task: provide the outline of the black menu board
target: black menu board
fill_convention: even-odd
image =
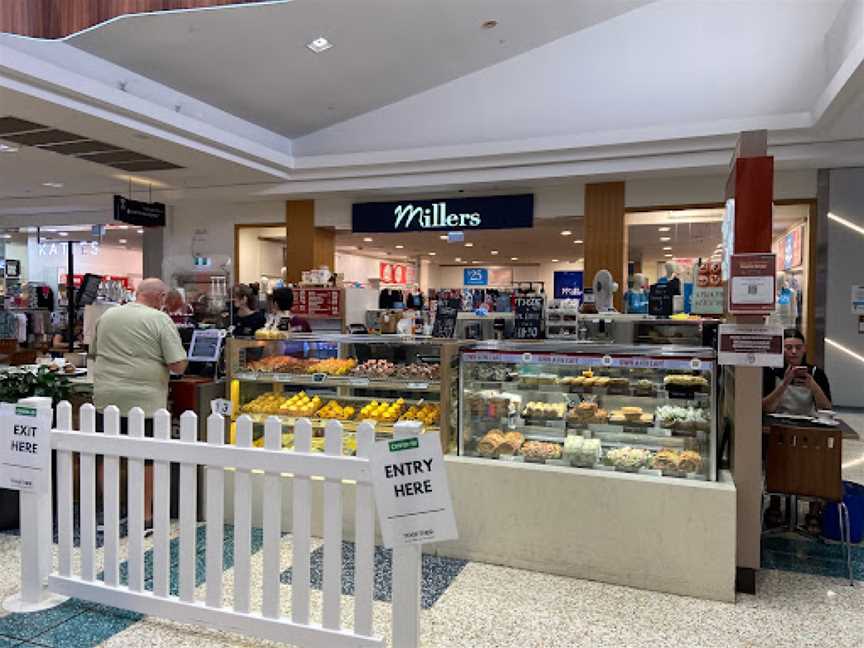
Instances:
[[[436,314],[432,333],[433,337],[446,338],[453,338],[454,336],[460,304],[460,299],[440,299],[437,303]]]
[[[532,296],[517,296],[515,299],[515,307],[514,316],[515,324],[514,339],[532,340],[544,338],[543,321],[544,297],[537,295]]]

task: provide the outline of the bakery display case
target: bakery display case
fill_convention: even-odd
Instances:
[[[478,344],[461,349],[460,369],[461,414],[458,449],[463,456],[641,474],[646,476],[715,481],[716,477],[716,363],[714,350],[704,347],[664,346],[639,346],[547,341],[532,343],[504,342]]]
[[[230,339],[227,348],[230,397],[234,420],[241,414],[248,414],[255,424],[254,444],[263,445],[263,424],[269,416],[276,415],[283,423],[283,449],[293,447],[293,425],[299,417],[310,418],[316,432],[312,449],[323,450],[323,423],[330,419],[340,420],[346,429],[344,452],[351,455],[356,448],[353,433],[363,420],[375,421],[377,437],[391,436],[396,421],[419,420],[427,431],[439,431],[445,451],[450,449],[451,438],[455,443],[456,408],[449,408],[450,400],[456,398],[458,354],[458,343],[429,337],[386,335],[339,335],[293,334],[279,339]]]

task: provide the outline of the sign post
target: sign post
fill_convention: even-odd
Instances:
[[[3,601],[3,608],[11,612],[32,612],[51,608],[63,602],[67,598],[49,594],[44,585],[51,569],[52,523],[51,453],[50,440],[52,413],[51,407],[25,405],[3,404],[0,408],[0,487],[20,491],[21,583],[21,591]],[[71,428],[71,407],[69,424]]]

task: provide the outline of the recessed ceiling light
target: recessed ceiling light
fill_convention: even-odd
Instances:
[[[64,187],[64,183],[56,182],[43,182],[42,185],[43,186],[51,188],[60,188]]]
[[[70,234],[68,232],[62,231],[64,232],[59,232],[59,235],[62,237],[66,237]]]
[[[444,234],[443,235],[439,235],[439,239],[442,240],[448,240],[448,235]]]
[[[492,19],[484,21],[485,22],[481,23],[481,27],[488,30],[493,29],[498,26],[498,22],[499,21]]]
[[[565,230],[561,231],[561,233],[562,236],[568,236],[572,235],[572,231],[570,230]]]
[[[474,246],[474,244],[470,242],[468,242],[464,244],[465,247],[469,247],[469,248]]]
[[[310,50],[315,53],[321,53],[333,47],[332,43],[330,43],[324,36],[320,36],[305,45]]]
[[[671,227],[667,226],[662,226],[664,227],[659,227],[658,230],[660,232],[667,232],[671,231]]]
[[[670,246],[664,246],[662,249],[665,251],[671,251],[672,249],[672,247]]]
[[[455,262],[461,262],[462,260],[462,258],[460,257],[456,257],[455,260]]]
[[[497,250],[492,250],[490,253],[493,255],[498,255],[499,253],[499,251]]]
[[[144,229],[140,229],[136,230],[138,234],[142,234],[144,233]]]
[[[579,239],[572,242],[575,244],[583,244],[583,240]]]
[[[5,144],[0,143],[0,152],[5,153],[14,153],[18,152],[19,148],[14,146],[12,146]]]
[[[123,238],[122,238],[117,241],[122,245],[124,245],[127,243],[127,239]]]
[[[432,256],[436,256],[437,253],[433,251],[431,251],[427,253],[429,254],[427,255]]]
[[[660,237],[660,241],[662,242],[666,242],[671,241],[671,237],[665,236],[664,237]]]
[[[373,242],[373,238],[369,237],[364,237],[363,240],[365,242],[370,243],[368,242]]]
[[[560,261],[557,259],[552,259],[553,264],[554,263],[558,263]]]
[[[404,249],[404,245],[398,244],[394,246],[396,250],[397,249]]]
[[[517,261],[520,259],[517,257],[511,257],[510,260],[513,261]]]
[[[474,264],[478,264],[481,262],[478,260],[472,260],[471,263]]]
[[[672,258],[673,256],[674,255],[670,253],[666,253],[664,256],[667,258]]]

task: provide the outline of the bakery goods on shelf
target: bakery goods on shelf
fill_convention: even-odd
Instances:
[[[591,467],[598,461],[601,454],[601,443],[599,439],[587,439],[579,435],[571,435],[566,437],[563,449],[563,455],[573,466]]]
[[[249,361],[245,368],[250,371],[272,373],[295,373],[300,374],[305,373],[309,362],[305,359],[286,356],[274,355],[276,356],[268,356],[256,361]]]
[[[504,434],[504,440],[495,450],[496,455],[501,456],[505,455],[510,456],[516,455],[524,443],[524,435],[517,431],[510,431]]]
[[[284,401],[279,407],[278,413],[284,415],[288,416],[309,417],[314,415],[321,407],[322,403],[322,399],[317,395],[311,398],[304,392],[300,392]]]
[[[406,412],[400,418],[401,421],[418,421],[428,426],[437,425],[440,419],[440,410],[438,405],[433,403],[426,403],[420,406],[416,405],[410,406]]]
[[[699,388],[708,387],[708,381],[704,376],[687,374],[669,374],[664,377],[664,385],[685,388],[690,388],[694,389]]]
[[[401,398],[391,403],[374,400],[363,407],[360,412],[359,419],[364,420],[370,419],[382,422],[396,422],[403,411],[405,403],[404,399]]]
[[[330,400],[327,404],[322,407],[316,414],[319,418],[328,419],[345,420],[349,420],[353,418],[357,410],[352,406],[348,405],[343,407],[335,400]]]
[[[673,449],[663,448],[654,455],[652,462],[653,469],[661,470],[664,474],[677,473],[679,469],[679,453]]]
[[[505,435],[501,430],[496,428],[488,431],[477,443],[477,452],[481,455],[487,457],[491,457],[495,456],[496,449],[505,441]]]
[[[404,379],[427,380],[438,380],[440,376],[440,365],[437,363],[412,363],[405,365],[397,365],[395,373],[397,377]]]
[[[306,372],[312,374],[321,373],[336,376],[342,376],[348,374],[357,364],[356,359],[352,358],[343,359],[335,358],[330,358],[312,363],[308,366]]]
[[[698,452],[690,450],[685,450],[680,453],[678,466],[680,471],[683,473],[696,473],[701,472],[703,465],[702,457]]]
[[[390,377],[394,375],[396,371],[396,365],[385,359],[370,359],[358,365],[351,370],[351,375],[380,379]]]
[[[559,444],[531,440],[524,443],[520,449],[520,453],[526,460],[537,461],[542,461],[560,459],[562,455],[562,448]]]
[[[655,413],[658,422],[662,427],[682,431],[696,431],[701,430],[708,431],[710,427],[707,410],[697,407],[689,406],[685,407],[673,405],[662,405],[657,408]]]
[[[563,418],[566,412],[567,407],[565,403],[549,403],[534,401],[530,401],[526,405],[522,413],[525,418]]]
[[[636,472],[641,468],[650,465],[652,454],[649,450],[637,448],[627,447],[610,449],[606,455],[606,463],[613,466],[618,470],[630,472]]]

